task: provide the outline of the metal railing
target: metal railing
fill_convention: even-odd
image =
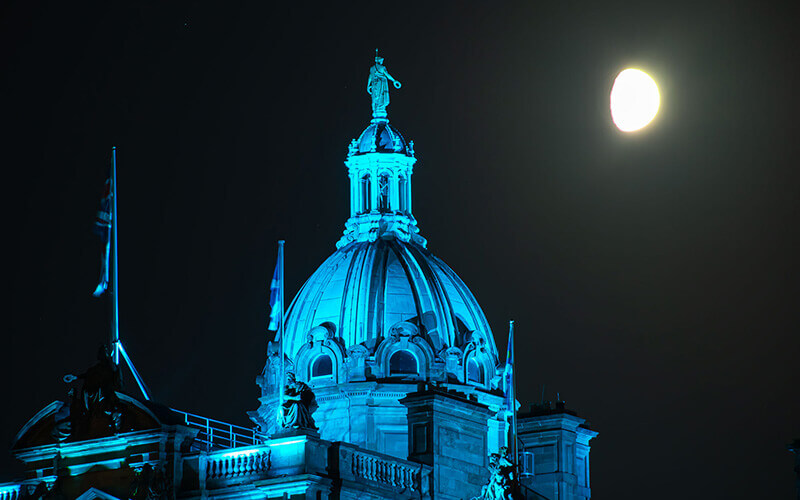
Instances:
[[[261,444],[268,438],[254,429],[244,427],[178,410],[171,410],[183,418],[183,424],[192,429],[200,430],[195,440],[195,446],[206,451],[220,450]]]

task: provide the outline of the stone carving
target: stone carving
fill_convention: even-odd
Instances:
[[[488,484],[482,488],[481,495],[471,500],[514,500],[522,498],[518,480],[516,466],[509,457],[507,447],[501,447],[498,453],[492,453],[489,457],[489,466],[490,478]]]
[[[105,346],[100,346],[97,355],[97,363],[80,375],[67,374],[63,378],[64,382],[71,383],[77,380],[83,381],[77,405],[70,403],[69,413],[70,433],[75,431],[76,421],[83,420],[91,420],[103,415],[108,419],[111,429],[116,433],[120,432],[122,420],[122,408],[116,392],[121,390],[121,375],[119,369],[113,362]],[[66,411],[62,408],[62,418]]]
[[[375,64],[371,67],[367,87],[367,92],[371,95],[372,103],[373,117],[378,118],[385,118],[387,115],[386,108],[389,104],[389,92],[388,81],[392,81],[395,88],[400,89],[401,83],[391,76],[383,65],[384,58],[378,55],[378,52],[376,48]]]
[[[152,500],[169,498],[169,482],[163,467],[153,467],[149,464],[145,464],[142,468],[136,471],[134,479],[131,485],[129,498],[133,500]]]
[[[312,416],[312,412],[316,409],[316,403],[314,394],[307,384],[297,381],[294,373],[290,372],[286,374],[286,382],[284,393],[283,403],[278,416],[279,424],[285,429],[306,429],[317,430]]]

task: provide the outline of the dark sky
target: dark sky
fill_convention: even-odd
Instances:
[[[413,208],[431,250],[458,272],[478,298],[504,351],[508,318],[518,322],[519,396],[524,405],[559,394],[600,432],[591,454],[594,499],[791,498],[794,488],[791,455],[784,446],[800,434],[798,307],[798,83],[797,10],[787,2],[653,3],[481,2],[300,5],[141,0],[129,2],[4,2],[0,8],[0,94],[2,98],[2,193],[7,295],[0,364],[5,385],[0,424],[0,445],[7,447],[23,424],[47,403],[65,395],[61,375],[89,367],[108,327],[107,301],[91,297],[99,271],[99,242],[90,231],[113,145],[118,146],[121,330],[126,346],[158,401],[182,409],[244,425],[260,391],[253,381],[265,362],[268,287],[279,237],[286,239],[288,297],[333,250],[348,213],[348,182],[343,162],[350,139],[359,135],[371,116],[365,81],[375,47],[380,47],[390,72],[405,85],[391,94],[390,119],[417,147]],[[608,93],[616,73],[630,65],[644,69],[660,84],[663,105],[655,121],[640,134],[620,134],[609,121]],[[0,471],[17,470],[3,452]]]

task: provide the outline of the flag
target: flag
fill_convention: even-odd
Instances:
[[[278,331],[281,325],[283,309],[281,302],[281,293],[283,265],[283,246],[280,244],[278,254],[278,261],[275,268],[270,286],[270,294],[269,305],[271,309],[268,330],[273,331]]]
[[[93,293],[94,297],[99,297],[107,290],[109,281],[109,266],[111,235],[111,230],[113,218],[113,186],[112,179],[109,177],[105,182],[103,195],[100,202],[100,208],[97,212],[94,226],[94,230],[101,238],[103,246],[101,253],[101,274],[100,281]]]

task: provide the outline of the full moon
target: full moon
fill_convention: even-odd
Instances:
[[[642,128],[652,121],[658,111],[660,103],[660,95],[655,81],[646,73],[637,69],[625,69],[616,77],[610,93],[610,108],[612,119],[617,128],[624,132],[632,132]]]

